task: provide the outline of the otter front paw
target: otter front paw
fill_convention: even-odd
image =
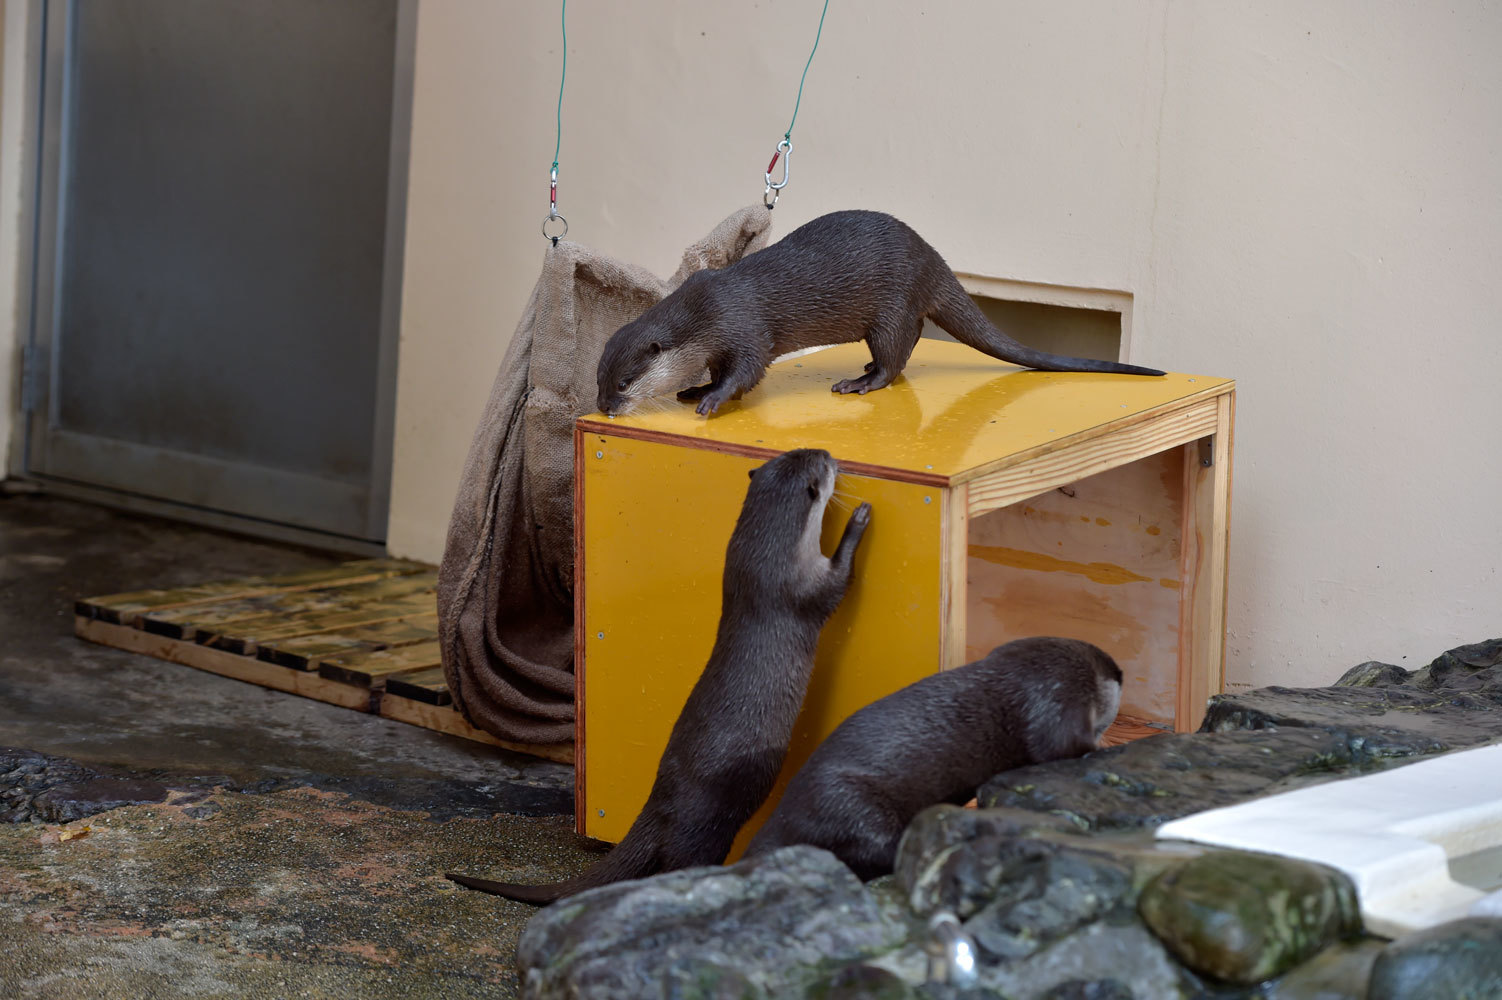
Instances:
[[[862,502],[851,515],[847,523],[846,531],[852,534],[857,543],[863,535],[870,523],[872,510],[870,502]]]
[[[677,393],[677,399],[684,402],[688,402],[699,400],[707,392],[713,388],[713,383],[683,389]]]
[[[716,413],[722,404],[732,398],[733,393],[721,389],[714,390],[705,392],[699,400],[696,411],[699,415],[708,416]]]

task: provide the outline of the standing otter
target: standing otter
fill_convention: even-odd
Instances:
[[[789,784],[775,811],[750,842],[747,857],[797,843],[829,849],[864,880],[891,872],[901,834],[914,816],[929,805],[967,802],[980,784],[999,772],[1042,761],[1083,755],[1094,748],[1119,709],[1122,673],[1112,658],[1098,647],[1079,640],[1035,637],[1013,641],[997,648],[981,660],[924,678],[852,714],[819,746]]]
[[[674,292],[613,334],[604,348],[597,372],[599,410],[610,415],[624,413],[640,399],[680,389],[678,399],[698,402],[697,413],[706,415],[755,386],[775,357],[803,348],[866,340],[873,359],[862,376],[834,383],[833,392],[861,394],[887,386],[903,369],[928,318],[963,343],[1000,360],[1041,370],[1158,375],[1163,371],[1124,364],[1060,356],[1028,348],[995,328],[969,297],[939,254],[909,227],[888,214],[866,211],[841,211],[816,218],[778,242],[723,269],[697,271]],[[686,389],[707,369],[710,383]]]
[[[723,861],[737,833],[768,796],[782,765],[809,681],[820,631],[843,597],[850,581],[854,553],[870,520],[870,504],[862,503],[851,516],[832,558],[820,550],[821,523],[836,480],[838,463],[823,450],[801,449],[782,454],[752,472],[749,488],[726,551],[721,615],[714,647],[670,734],[649,799],[624,838],[599,865],[580,876],[558,884],[520,885],[447,874],[461,885],[527,902],[549,902],[606,883]]]

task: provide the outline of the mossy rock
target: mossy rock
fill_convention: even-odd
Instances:
[[[1406,936],[1388,945],[1374,962],[1367,996],[1371,1000],[1495,1000],[1502,995],[1502,919],[1468,918],[1441,925]]]
[[[1159,874],[1144,890],[1137,905],[1142,918],[1179,960],[1190,969],[1232,983],[1252,985],[1283,973],[1338,940],[1359,933],[1361,925],[1354,888],[1344,875],[1327,867],[1281,857],[1234,851],[1213,851]]]

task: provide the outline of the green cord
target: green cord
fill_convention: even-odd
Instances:
[[[801,96],[805,79],[818,45],[821,34],[825,16],[828,6],[829,0],[825,0],[814,44],[802,75],[799,86],[792,119],[784,138],[790,142],[791,132],[796,119],[801,100]]]
[[[567,50],[566,17],[566,8],[567,0],[562,0],[560,18],[563,41],[563,59],[558,100],[554,159],[552,165],[553,169],[558,168],[558,157],[561,146],[561,109],[563,97],[564,83],[566,76]]]

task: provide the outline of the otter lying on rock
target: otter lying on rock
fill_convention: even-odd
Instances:
[[[1017,640],[998,647],[981,660],[929,676],[869,705],[846,719],[818,748],[790,782],[777,807],[746,849],[748,858],[798,843],[829,849],[864,880],[891,872],[901,834],[918,811],[939,803],[962,804],[974,796],[976,788],[998,772],[1055,759],[1080,756],[1094,749],[1118,712],[1122,674],[1114,660],[1098,647],[1080,640],[1036,637]]]

